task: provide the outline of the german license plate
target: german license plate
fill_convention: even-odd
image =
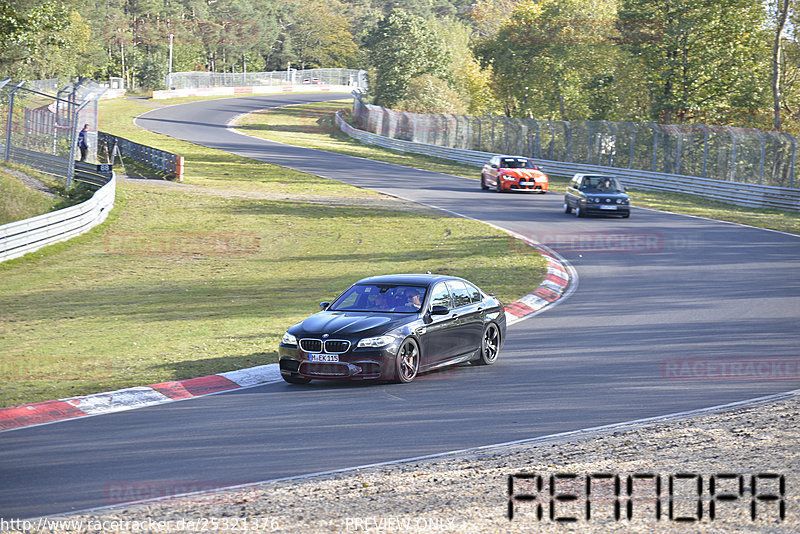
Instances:
[[[520,184],[522,186],[535,186],[537,182],[533,181],[521,181]]]
[[[325,354],[315,353],[313,354],[309,354],[309,361],[314,362],[339,362],[339,355],[335,354]]]
[[[602,205],[601,204],[600,209],[607,210],[616,210],[618,206],[614,205]]]

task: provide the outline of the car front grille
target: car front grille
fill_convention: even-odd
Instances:
[[[345,377],[349,375],[349,369],[347,365],[343,363],[321,362],[302,362],[300,366],[300,373],[304,375],[311,376],[340,377]]]
[[[300,339],[300,348],[306,352],[310,352],[317,353],[322,351],[323,344],[321,340],[311,339]]]
[[[326,340],[324,341],[316,339],[300,339],[300,348],[307,353],[322,353],[339,354],[347,352],[351,345],[349,341],[345,340]]]
[[[344,353],[348,351],[350,347],[350,342],[345,340],[328,340],[324,342],[325,353]]]

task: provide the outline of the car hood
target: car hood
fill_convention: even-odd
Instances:
[[[622,192],[584,192],[586,197],[596,197],[614,199],[625,199],[629,198],[629,194]]]
[[[544,179],[545,175],[540,171],[532,169],[502,169],[501,171],[503,175],[508,176],[512,176],[518,178],[522,178],[527,180],[534,179]]]
[[[414,317],[414,314],[386,314],[367,312],[335,312],[323,311],[309,317],[291,329],[292,333],[296,328],[307,334],[324,334],[344,336],[348,335],[379,334],[390,330]]]

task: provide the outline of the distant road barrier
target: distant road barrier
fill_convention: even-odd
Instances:
[[[800,211],[800,189],[751,184],[656,172],[549,160],[533,159],[545,173],[563,176],[571,176],[576,173],[593,173],[608,174],[619,177],[625,184],[634,188],[691,194],[742,206]],[[479,167],[485,164],[495,153],[468,150],[396,139],[357,129],[349,124],[337,112],[336,121],[340,129],[349,136],[364,142],[397,151],[415,153],[454,161]]]
[[[103,132],[98,132],[98,152],[104,151],[108,156],[108,161],[112,161],[114,156],[118,154],[124,158],[129,158],[181,181],[183,180],[184,158],[175,154],[130,141],[124,138]]]
[[[0,262],[19,257],[48,245],[66,240],[86,232],[104,221],[113,207],[115,196],[116,180],[112,175],[109,181],[99,188],[90,199],[82,203],[66,208],[27,219],[10,223],[0,226]]]

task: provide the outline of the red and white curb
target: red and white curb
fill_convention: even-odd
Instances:
[[[75,418],[122,411],[238,389],[260,385],[281,380],[278,364],[269,364],[261,366],[190,379],[128,388],[113,391],[0,409],[0,432],[29,426],[46,424]]]
[[[505,305],[507,324],[511,325],[537,314],[545,308],[554,304],[570,295],[577,288],[577,275],[572,266],[553,251],[543,246],[533,242],[516,233],[508,232],[515,237],[522,240],[530,246],[538,250],[547,261],[547,274],[541,284],[531,293],[512,303]]]
[[[268,364],[260,366],[189,379],[128,388],[113,391],[0,409],[0,432],[83,417],[129,410],[275,382],[282,381],[278,364]],[[577,278],[572,267],[554,252],[519,235],[511,234],[538,250],[547,260],[547,276],[535,291],[506,306],[506,318],[509,325],[533,316],[567,296],[575,289]]]

